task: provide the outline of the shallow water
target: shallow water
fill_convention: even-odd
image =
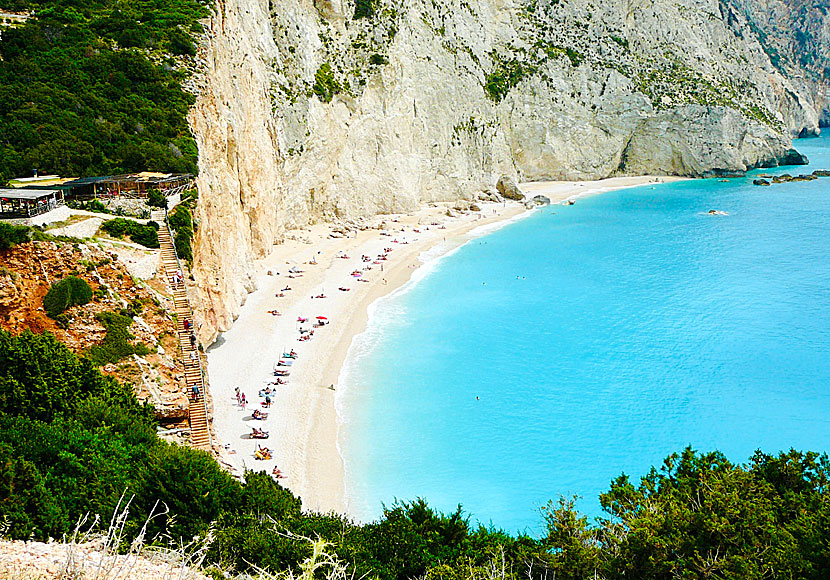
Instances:
[[[352,513],[365,520],[376,518],[395,499],[426,498],[431,505],[450,511],[460,502],[474,519],[513,531],[542,532],[539,507],[561,495],[579,494],[578,508],[592,516],[601,515],[597,497],[620,472],[639,477],[670,454],[688,445],[700,450],[721,449],[732,461],[743,462],[758,448],[771,453],[790,448],[826,451],[830,440],[830,178],[763,188],[751,185],[751,177],[728,181],[701,180],[629,189],[580,200],[573,207],[553,206],[472,242],[431,266],[417,283],[375,304],[368,331],[356,339],[337,405],[345,425],[340,440]],[[830,137],[795,142],[812,164],[767,172],[795,174],[830,168]],[[728,216],[707,216],[709,208],[730,212]]]

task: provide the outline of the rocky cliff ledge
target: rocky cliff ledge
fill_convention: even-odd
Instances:
[[[409,210],[426,201],[456,199],[491,187],[503,173],[521,180],[601,178],[613,175],[652,173],[699,176],[714,170],[743,170],[758,165],[774,165],[789,152],[792,136],[818,132],[815,86],[793,81],[793,70],[770,62],[771,39],[752,18],[753,5],[725,0],[611,0],[599,3],[582,0],[361,0],[356,7],[354,0],[218,0],[204,49],[205,65],[198,100],[190,118],[200,149],[200,197],[195,274],[203,307],[202,339],[208,341],[229,327],[246,293],[253,288],[252,265],[289,229],[322,220],[349,219],[372,213]]]

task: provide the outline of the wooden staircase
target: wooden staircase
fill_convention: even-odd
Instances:
[[[166,218],[166,210],[153,211],[151,218],[160,224],[158,235],[159,239],[162,265],[166,279],[172,290],[178,338],[183,357],[185,370],[186,394],[189,400],[189,418],[191,433],[191,442],[194,447],[209,451],[213,448],[208,419],[206,397],[207,385],[197,342],[191,340],[191,331],[186,329],[185,320],[189,320],[193,330],[193,318],[188,296],[184,283],[174,284],[173,280],[178,272],[182,272],[181,267]],[[198,395],[193,397],[193,387],[198,387]]]

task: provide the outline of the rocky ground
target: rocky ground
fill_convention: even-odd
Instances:
[[[163,282],[155,280],[142,281],[132,276],[118,254],[93,244],[42,241],[22,244],[0,253],[0,327],[13,333],[29,330],[36,333],[49,331],[74,352],[80,353],[103,341],[107,331],[94,317],[98,313],[130,307],[138,312],[129,330],[137,338],[133,341],[145,344],[153,352],[145,356],[132,356],[102,367],[103,372],[133,384],[140,399],[151,401],[164,423],[175,424],[186,421],[188,401],[183,391],[183,365],[177,350],[174,322],[170,316],[169,300]],[[51,284],[70,275],[79,276],[88,282],[94,293],[94,299],[86,305],[73,307],[65,312],[69,323],[60,324],[47,316],[43,308],[43,300]],[[154,256],[143,256],[144,260],[152,260]]]
[[[181,559],[172,555],[155,552],[138,555],[114,556],[101,550],[95,543],[79,544],[48,543],[0,540],[0,577],[9,580],[55,580],[59,579],[90,580],[207,580],[207,576],[195,569],[182,564]]]

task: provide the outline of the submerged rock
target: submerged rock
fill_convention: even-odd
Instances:
[[[753,184],[759,186],[771,186],[770,182],[765,179],[755,179],[754,181],[753,179]]]

